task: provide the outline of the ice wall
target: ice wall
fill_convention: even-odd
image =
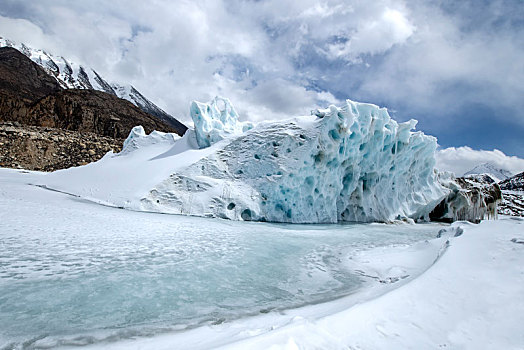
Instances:
[[[193,101],[190,108],[190,113],[193,120],[198,144],[201,148],[205,148],[227,137],[240,134],[252,128],[252,124],[248,122],[243,123],[238,121],[238,115],[228,98],[216,97],[210,103],[204,103]]]
[[[434,155],[437,140],[420,132],[411,132],[417,122],[413,120],[400,124],[392,120],[384,108],[348,100],[341,108],[331,106],[327,109],[315,111],[315,115],[276,122],[259,124],[250,130],[238,123],[238,117],[228,100],[218,98],[208,104],[194,102],[191,107],[198,143],[202,149],[222,139],[227,140],[195,163],[173,174],[153,188],[141,201],[142,209],[184,214],[227,218],[235,220],[251,220],[300,223],[333,223],[341,221],[384,222],[406,218],[428,218],[429,212],[450,192],[437,181]],[[224,104],[220,109],[221,100]]]

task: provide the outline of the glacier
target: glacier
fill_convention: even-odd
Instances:
[[[135,128],[125,142],[122,152],[108,155],[98,162],[87,166],[60,171],[48,175],[44,185],[106,204],[136,210],[221,218],[234,220],[294,223],[380,222],[429,220],[429,214],[451,191],[439,182],[435,164],[436,138],[413,130],[417,122],[413,120],[399,124],[391,118],[386,109],[375,105],[347,100],[342,106],[316,110],[311,115],[254,124],[239,121],[238,114],[229,100],[218,97],[208,103],[192,102],[190,110],[194,125],[182,138],[176,138],[160,133],[145,134],[141,128]]]
[[[386,109],[370,104],[347,101],[341,108],[331,106],[327,109],[315,111],[314,115],[273,122],[265,122],[254,126],[238,123],[238,115],[228,100],[217,98],[207,104],[193,102],[191,112],[195,126],[195,136],[200,147],[205,148],[224,140],[228,140],[214,151],[183,170],[172,174],[153,189],[141,200],[143,208],[147,210],[226,218],[234,220],[248,220],[295,223],[334,223],[344,221],[369,222],[373,221],[388,222],[398,219],[411,218],[415,219],[426,218],[431,209],[447,194],[447,190],[440,185],[436,178],[434,154],[436,147],[436,138],[412,131],[416,124],[415,120],[400,124],[391,119]],[[222,109],[217,105],[223,101]]]

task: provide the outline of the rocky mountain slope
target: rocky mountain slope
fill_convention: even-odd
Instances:
[[[94,70],[72,62],[63,57],[54,56],[42,50],[32,48],[22,43],[18,44],[13,41],[0,37],[0,47],[8,47],[15,48],[41,67],[64,89],[79,89],[98,90],[129,101],[139,108],[143,111],[154,116],[172,127],[178,134],[182,135],[187,129],[187,127],[161,109],[145,97],[131,85],[124,85],[116,83],[110,84]]]
[[[0,96],[10,96],[18,99],[24,102],[33,102],[44,97],[49,94],[61,91],[62,90],[58,82],[50,76],[42,69],[31,61],[27,59],[18,51],[12,48],[0,48]],[[1,113],[5,113],[4,109]]]
[[[463,182],[472,182],[476,183],[476,186],[480,188],[486,188],[490,186],[496,185],[500,188],[501,196],[497,206],[497,212],[499,215],[520,216],[524,217],[524,172],[523,172],[499,182],[493,175],[485,173],[481,174],[470,174],[459,179]]]
[[[177,132],[174,128],[140,109],[128,101],[104,92],[90,89],[63,89],[58,82],[42,68],[16,49],[3,47],[0,51],[0,166],[49,171],[83,164],[100,159],[109,150],[119,150],[124,139],[135,125],[141,125],[149,131],[157,130],[169,132]]]
[[[502,190],[503,196],[503,201],[499,207],[499,213],[501,214],[515,216],[520,216],[524,217],[524,171],[499,183]]]
[[[513,176],[512,173],[504,169],[497,167],[490,163],[484,163],[476,166],[465,174],[463,178],[472,180],[484,186],[497,182],[500,187],[502,196],[501,200],[498,204],[497,211],[499,215],[524,216],[524,172]]]
[[[62,89],[44,70],[14,48],[0,48],[0,72],[7,74],[0,76],[0,121],[15,121],[21,124],[37,126],[51,127],[74,131],[90,132],[103,136],[118,138],[125,138],[134,126],[139,125],[150,131],[157,130],[176,133],[175,129],[141,110],[129,102],[107,93],[95,90],[81,89]]]
[[[65,130],[47,127],[25,126],[15,122],[0,122],[0,167],[15,168],[31,170],[50,171],[83,165],[100,159],[109,151],[120,152],[123,140],[100,136],[92,133]]]
[[[515,191],[519,191],[524,192],[524,172],[515,175],[499,183],[500,187],[504,190]]]
[[[524,193],[517,193],[503,190],[502,193],[503,198],[502,202],[498,205],[498,213],[502,215],[517,216],[524,217]]]

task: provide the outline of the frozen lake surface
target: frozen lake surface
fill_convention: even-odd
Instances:
[[[206,324],[218,324],[249,316],[324,302],[363,290],[369,283],[369,278],[350,260],[355,256],[377,247],[403,246],[434,238],[441,227],[437,225],[393,225],[371,224],[323,225],[295,225],[252,223],[127,211],[95,204],[75,197],[29,185],[37,182],[40,175],[0,169],[0,347],[24,348],[90,344],[101,339],[107,341],[187,329]],[[420,272],[427,268],[427,264],[419,267]]]

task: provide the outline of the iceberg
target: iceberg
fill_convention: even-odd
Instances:
[[[416,124],[415,119],[400,124],[391,119],[386,109],[370,104],[347,101],[341,108],[333,106],[323,110],[316,110],[312,115],[280,121],[261,123],[255,126],[245,126],[238,122],[238,115],[228,100],[217,98],[209,104],[193,103],[191,109],[198,146],[205,148],[224,140],[215,150],[186,168],[172,174],[153,188],[141,201],[141,207],[145,210],[225,218],[229,219],[297,223],[334,223],[343,221],[364,222],[388,222],[398,219],[428,219],[429,212],[450,192],[437,181],[434,154],[437,145],[435,138],[413,130]],[[221,100],[226,107],[221,110],[216,107]]]
[[[234,220],[295,223],[380,222],[430,220],[429,213],[452,191],[440,183],[435,164],[436,139],[414,130],[417,122],[413,120],[399,124],[391,118],[386,109],[375,105],[348,100],[340,107],[332,106],[314,111],[312,115],[255,124],[240,122],[237,113],[229,100],[218,97],[209,103],[192,102],[190,110],[195,125],[181,138],[155,132],[147,136],[139,126],[132,130],[121,153],[107,155],[99,162],[54,173],[46,177],[46,186],[102,203],[135,210],[222,218]]]

